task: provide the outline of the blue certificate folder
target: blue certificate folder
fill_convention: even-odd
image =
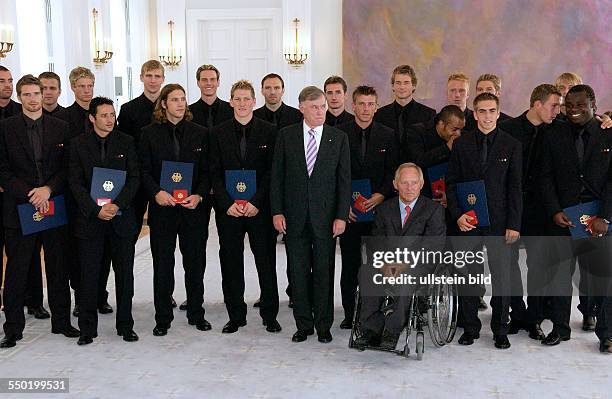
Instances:
[[[360,195],[366,198],[366,199],[370,199],[372,194],[371,183],[369,179],[360,179],[356,180],[352,180],[351,184],[352,188],[352,200],[351,207],[353,212],[356,216],[356,222],[368,222],[373,220],[373,213],[372,211],[364,213],[359,210],[355,208],[355,202]]]
[[[160,187],[165,191],[172,195],[175,190],[187,190],[187,196],[191,195],[193,176],[194,164],[181,162],[169,161],[164,160],[162,163],[162,167],[160,179]]]
[[[427,173],[429,181],[430,186],[432,191],[432,195],[434,199],[442,198],[446,190],[445,179],[446,175],[448,172],[448,163],[443,163],[431,167],[427,169]]]
[[[91,197],[100,207],[106,203],[114,201],[124,187],[126,180],[127,171],[106,168],[94,167],[92,176],[92,180],[90,194]],[[121,211],[117,211],[117,215],[121,215]]]
[[[251,200],[251,198],[255,195],[257,187],[256,184],[256,170],[225,170],[225,183],[226,189],[230,196],[235,201],[246,202]]]
[[[478,221],[477,227],[486,227],[490,226],[489,216],[486,193],[484,181],[482,180],[475,181],[467,182],[457,184],[457,196],[460,206],[464,213],[473,210],[476,214]]]
[[[66,225],[68,221],[64,197],[63,195],[59,195],[48,199],[54,202],[54,213],[50,216],[41,216],[34,206],[33,207],[30,203],[18,205],[17,208],[23,236]]]
[[[582,203],[562,210],[575,226],[570,228],[570,233],[573,239],[577,239],[589,237],[592,237],[592,234],[586,230],[590,218],[598,215],[601,205],[601,201],[590,201],[592,202]]]

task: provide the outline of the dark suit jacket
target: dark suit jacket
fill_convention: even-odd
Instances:
[[[477,127],[477,123],[474,117],[474,115],[473,110],[468,107],[464,110],[465,124],[464,129],[461,131],[466,132],[471,131],[476,129]]]
[[[171,135],[167,123],[154,123],[142,129],[141,141],[138,152],[141,167],[142,185],[149,199],[149,225],[162,228],[164,224],[180,217],[186,224],[195,228],[207,229],[208,226],[202,226],[203,207],[201,203],[195,210],[190,210],[178,205],[174,207],[167,206],[163,207],[158,205],[155,199],[156,194],[161,191],[160,182],[162,160],[194,163],[192,187],[191,193],[206,197],[210,191],[208,137],[208,130],[191,121],[184,121],[184,130],[179,159],[175,160]]]
[[[218,98],[214,101],[218,103],[216,110],[213,114],[213,126],[217,125],[233,118],[234,112],[228,101],[227,102]],[[189,109],[193,115],[192,122],[204,127],[208,127],[206,123],[208,116],[204,101],[200,98],[194,103],[189,105]]]
[[[210,137],[210,171],[212,184],[218,206],[225,212],[234,203],[225,187],[225,170],[256,170],[257,189],[250,202],[261,211],[270,209],[270,179],[276,135],[276,128],[271,124],[254,117],[247,142],[246,158],[244,163],[241,159],[239,142],[235,132],[234,119],[225,122],[213,128]]]
[[[434,119],[436,112],[435,110],[418,102],[414,99],[404,107],[404,114],[403,118],[404,126],[404,132],[408,131],[409,126],[419,123],[425,123]],[[396,112],[394,105],[395,105],[395,101],[377,110],[374,116],[374,120],[387,126],[395,131],[397,141],[401,143],[403,141],[399,136],[398,120],[399,116]]]
[[[339,127],[344,124],[349,123],[354,121],[355,119],[354,115],[350,113],[345,110],[340,114],[336,117],[328,109],[326,113],[326,117],[325,124],[335,127]]]
[[[139,142],[142,128],[152,123],[152,119],[155,103],[150,101],[143,93],[138,97],[122,105],[117,119],[118,125],[118,130],[127,134],[134,138],[134,142],[137,148]]]
[[[22,110],[22,104],[18,103],[11,99],[7,105],[6,107],[0,107],[0,120],[8,118],[12,116],[20,114]]]
[[[88,133],[92,131],[91,123],[88,118],[88,110],[84,109],[75,101],[72,105],[59,111],[55,115],[56,117],[69,123],[70,130],[68,138],[71,139],[81,134]]]
[[[454,142],[449,163],[449,169],[446,179],[447,207],[454,222],[465,212],[459,206],[456,189],[457,183],[484,180],[490,223],[489,232],[494,235],[504,235],[507,228],[520,232],[521,226],[522,204],[522,151],[521,144],[509,134],[498,128],[495,139],[488,152],[488,159],[484,168],[481,168],[481,152],[478,146],[476,137],[477,131],[466,132]]]
[[[122,214],[116,216],[110,221],[115,232],[121,237],[132,237],[137,231],[136,221],[132,202],[140,184],[140,172],[134,140],[126,134],[115,130],[107,137],[105,161],[100,160],[100,148],[94,132],[74,138],[70,146],[69,181],[70,187],[79,209],[75,223],[75,235],[80,238],[90,238],[99,237],[105,225],[109,223],[98,218],[98,214],[101,208],[90,194],[94,167],[106,168],[126,171],[126,179],[124,187],[113,202],[120,208]]]
[[[390,128],[376,122],[372,122],[369,141],[367,144],[365,160],[361,160],[361,140],[359,136],[361,133],[361,129],[354,121],[338,126],[338,128],[347,134],[349,141],[351,165],[351,179],[370,179],[372,191],[372,193],[379,193],[388,198],[394,194],[393,180],[395,171],[399,163],[398,144],[396,141],[394,133]]]
[[[3,207],[4,226],[8,228],[21,228],[16,208],[18,204],[28,203],[28,192],[34,188],[41,186],[38,182],[37,171],[33,153],[33,148],[27,135],[25,122],[21,113],[10,118],[5,119],[0,122],[0,185],[5,189]],[[68,125],[61,120],[43,114],[43,141],[42,145],[43,155],[43,165],[42,170],[43,186],[50,186],[52,197],[66,192],[67,178],[65,151],[68,134]]]
[[[540,180],[541,193],[547,213],[551,217],[565,208],[576,205],[581,202],[597,199],[603,201],[599,216],[608,220],[612,219],[612,165],[611,161],[612,147],[612,136],[607,132],[601,129],[597,120],[593,119],[584,126],[590,135],[586,148],[583,162],[580,166],[575,145],[575,137],[570,125],[564,122],[555,120],[551,129],[547,130],[543,138],[542,173]]]
[[[280,119],[278,120],[276,125],[279,130],[297,123],[301,123],[303,116],[299,109],[289,106],[284,103],[282,103],[279,109],[280,113]],[[265,121],[272,123],[272,119],[270,119],[266,111],[265,105],[254,111],[254,116]]]
[[[338,129],[324,125],[320,145],[312,174],[308,176],[305,156],[303,124],[296,124],[281,130],[277,136],[271,179],[271,215],[285,215],[288,235],[298,236],[302,233],[307,222],[311,224],[315,235],[319,238],[331,239],[333,222],[336,218],[347,221],[351,198],[350,151],[347,135]]]

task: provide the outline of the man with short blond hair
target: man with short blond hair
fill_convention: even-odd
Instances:
[[[476,95],[484,92],[488,92],[493,94],[499,98],[501,94],[501,79],[497,75],[488,73],[482,75],[478,77],[476,84]],[[499,123],[500,122],[507,120],[512,118],[510,116],[500,111]]]
[[[448,76],[446,93],[447,97],[447,104],[457,106],[464,112],[465,118],[465,124],[464,131],[470,131],[476,129],[476,121],[474,117],[473,112],[467,105],[467,102],[469,97],[470,81],[467,75],[460,73],[454,73]]]

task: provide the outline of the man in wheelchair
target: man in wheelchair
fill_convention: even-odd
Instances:
[[[408,243],[409,249],[442,250],[446,229],[444,208],[429,198],[420,195],[424,182],[423,172],[415,163],[403,163],[396,171],[393,183],[399,195],[386,201],[377,207],[374,219],[373,236],[388,237],[387,244],[395,242]],[[367,288],[371,281],[361,281],[361,307],[359,317],[361,324],[361,336],[354,342],[359,346],[379,346],[385,349],[394,349],[406,323],[412,296],[419,285],[414,284],[404,284],[386,285],[384,290]],[[409,265],[396,263],[387,263],[377,272],[388,278],[406,277]],[[433,266],[423,264],[411,269],[409,274],[416,277],[433,271]],[[368,272],[360,274],[361,279],[367,278]]]

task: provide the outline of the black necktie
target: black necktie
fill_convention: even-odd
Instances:
[[[582,164],[584,156],[585,150],[584,133],[584,129],[580,129],[578,133],[575,143],[576,149],[580,164]]]
[[[367,146],[366,135],[366,131],[364,130],[362,130],[361,135],[361,157],[362,161],[365,161],[366,152]]]
[[[207,125],[208,129],[211,129],[213,126],[213,111],[212,106],[209,106],[208,109],[208,114]]]
[[[241,160],[244,161],[246,156],[247,141],[246,136],[246,127],[242,125],[241,130],[242,132],[240,142],[240,148]]]
[[[276,112],[273,112],[272,115],[272,119],[271,123],[276,126],[278,122],[277,121],[277,116]]]
[[[100,140],[100,153],[101,161],[104,162],[106,155],[106,140]]]
[[[42,157],[42,139],[40,135],[40,132],[38,128],[38,123],[36,122],[35,121],[31,128],[32,130],[32,135],[31,137],[34,156],[36,161],[40,160]]]
[[[529,146],[527,164],[527,170],[524,171],[524,176],[528,177],[533,169],[533,165],[535,161],[536,155],[535,154],[539,131],[539,126],[534,126],[534,132]]]
[[[482,150],[482,154],[481,165],[483,168],[486,164],[488,156],[488,137],[486,136],[483,137]]]
[[[173,137],[174,155],[176,160],[178,161],[180,157],[180,143],[179,141],[177,128],[175,125],[173,128]]]
[[[405,127],[404,126],[404,110],[402,107],[398,120],[398,129],[400,144],[403,144],[404,140]]]

